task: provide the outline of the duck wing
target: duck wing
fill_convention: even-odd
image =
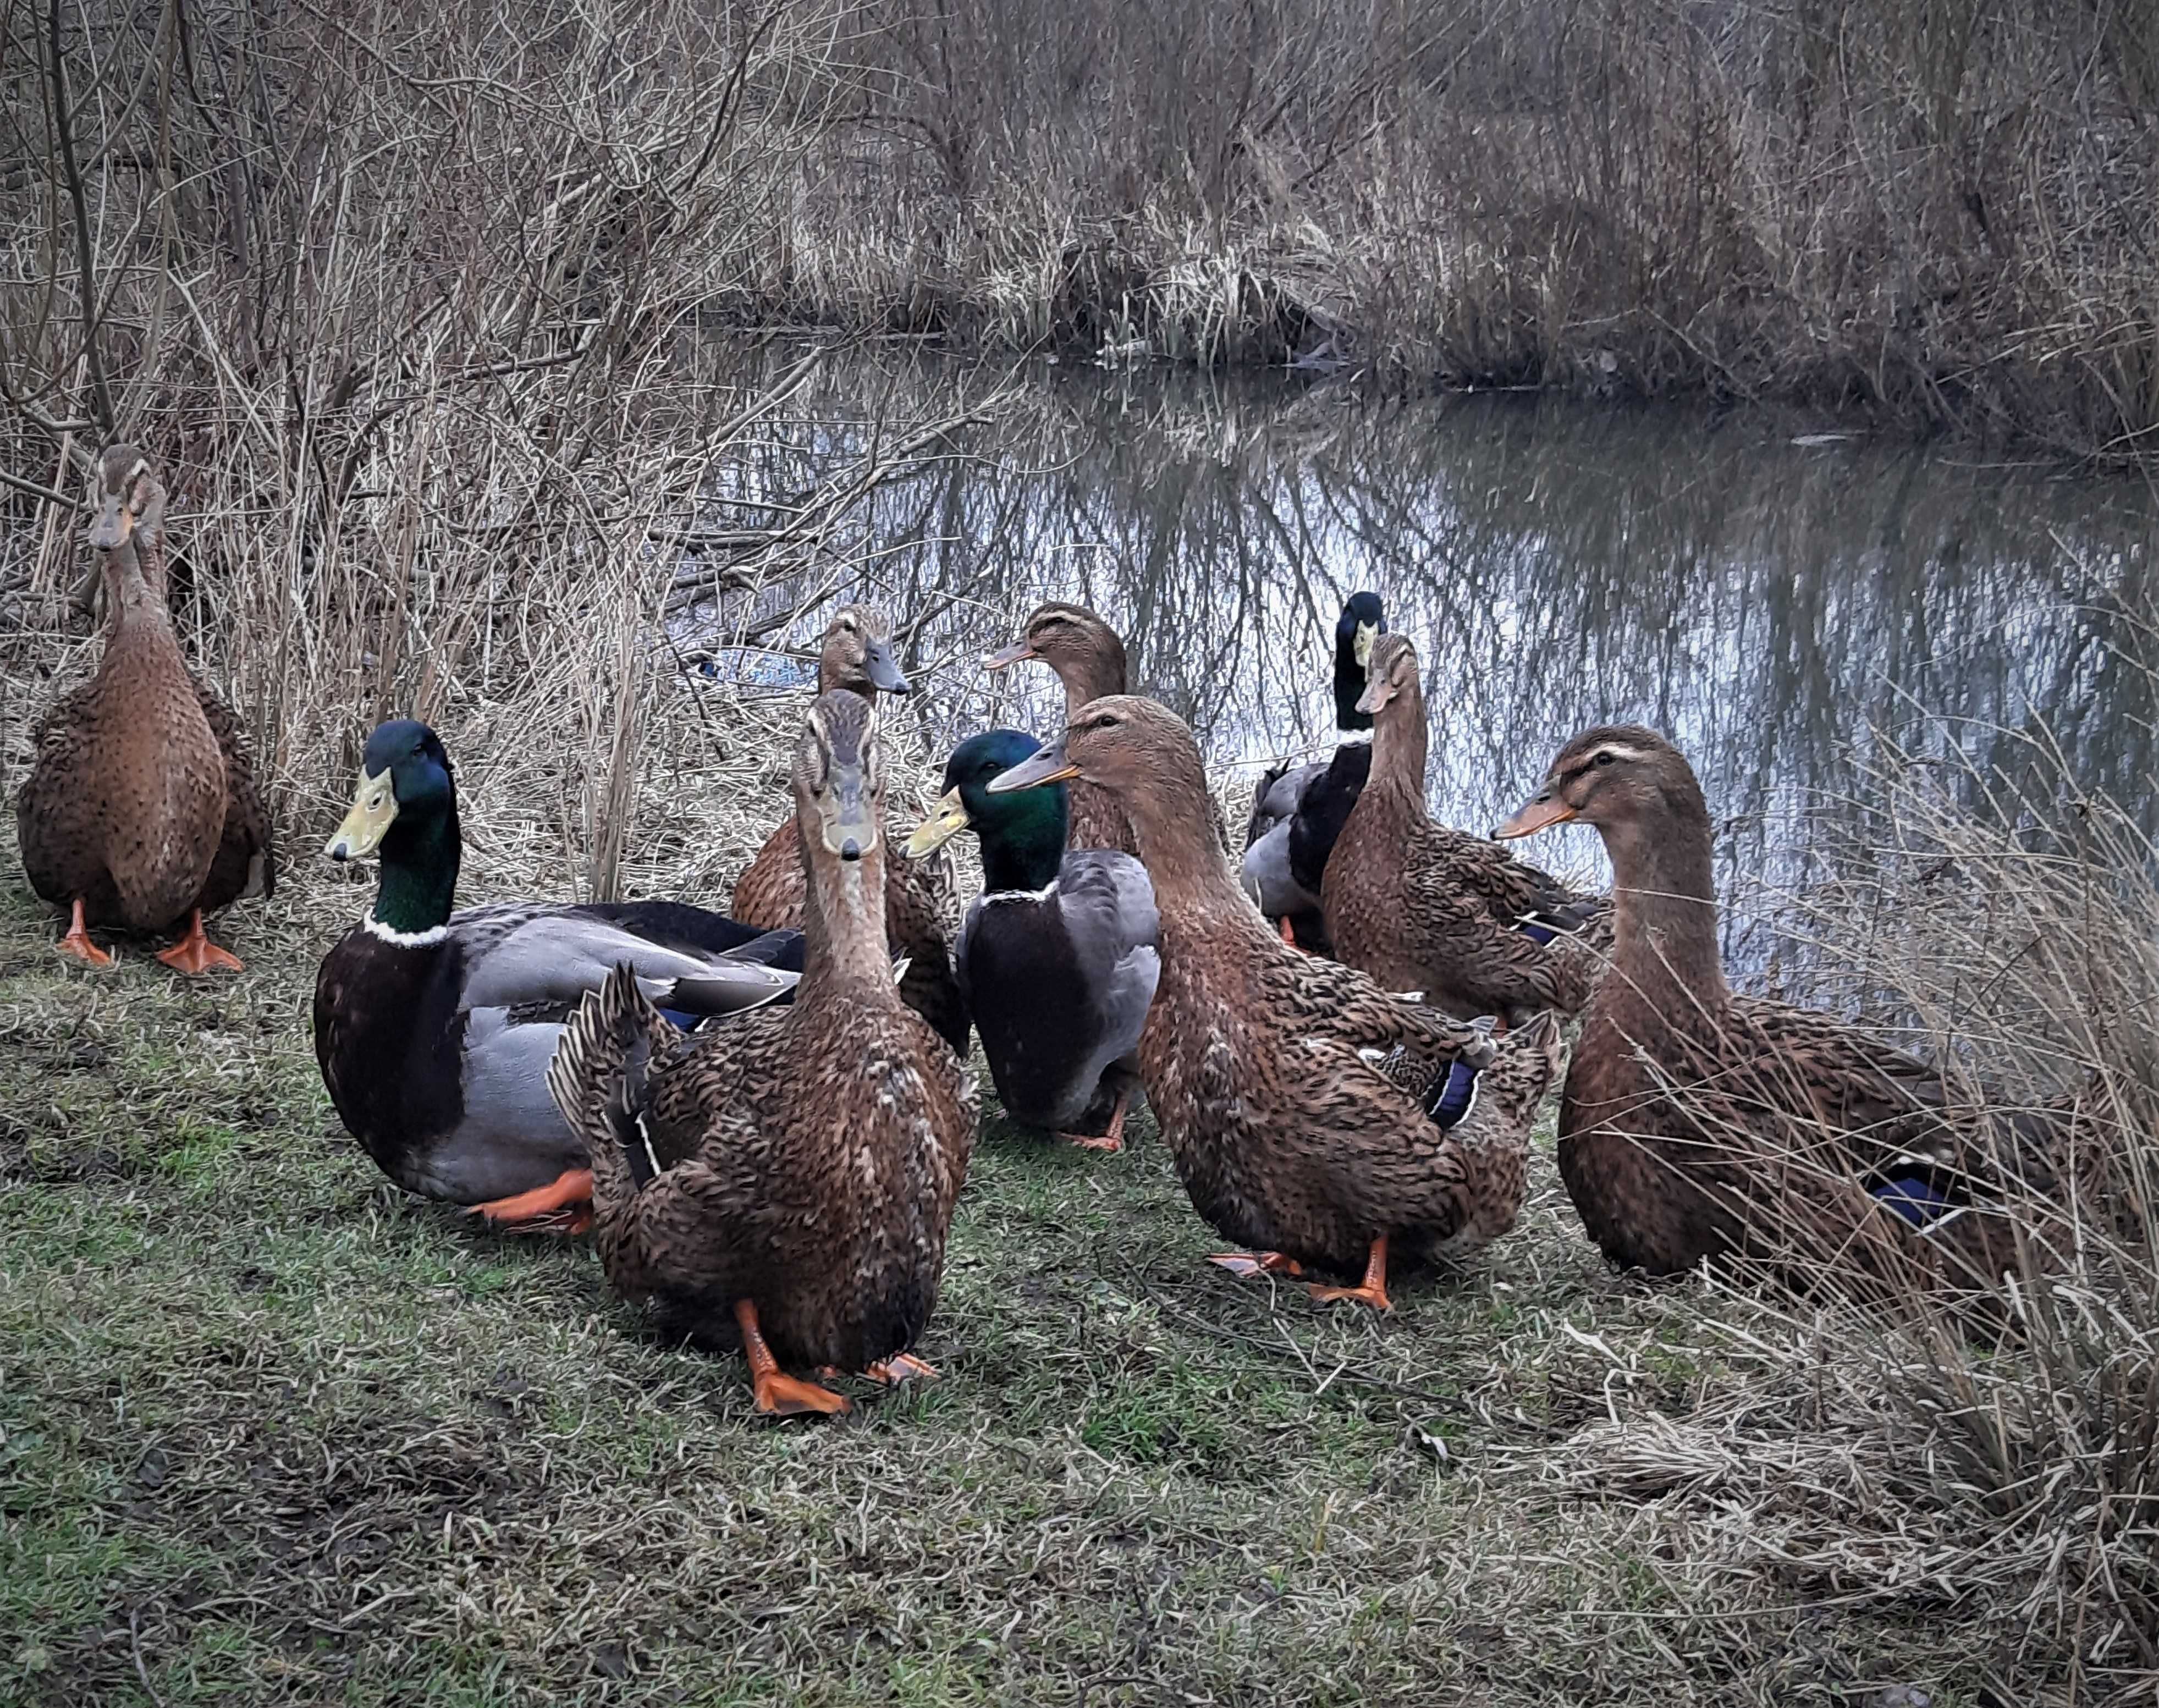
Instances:
[[[205,911],[214,911],[242,897],[274,895],[277,869],[270,821],[255,771],[251,748],[239,718],[220,696],[190,671],[194,690],[225,763],[227,796],[223,831],[198,904]]]
[[[647,995],[663,1006],[696,1014],[724,1014],[773,1002],[792,990],[799,975],[762,961],[654,940],[628,922],[604,917],[588,907],[516,910],[516,918],[494,910],[476,908],[454,917],[449,926],[464,951],[464,1006],[469,1009],[574,1003],[588,991],[598,988],[619,964],[632,967]]]

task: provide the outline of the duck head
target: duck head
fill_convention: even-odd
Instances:
[[[1706,821],[1706,810],[1697,780],[1684,756],[1660,734],[1643,726],[1601,726],[1577,735],[1556,756],[1539,790],[1492,834],[1501,839],[1521,838],[1562,823],[1578,820],[1597,826],[1609,844],[1617,836],[1675,817]]]
[[[455,787],[449,757],[435,731],[415,719],[396,719],[380,724],[370,734],[363,752],[360,776],[349,808],[323,851],[342,863],[374,853],[380,856],[382,873],[372,919],[393,934],[430,932],[449,919],[462,853]]]
[[[953,750],[944,772],[945,790],[930,815],[912,832],[905,848],[909,858],[921,857],[965,830],[974,830],[981,841],[986,889],[995,892],[1042,889],[1056,877],[1069,831],[1069,805],[1064,784],[1054,783],[1016,793],[992,794],[989,785],[996,778],[1038,753],[1042,744],[1033,736],[1016,730],[996,729],[970,738]]]
[[[1066,689],[1068,715],[1092,700],[1126,692],[1128,658],[1121,636],[1097,614],[1084,606],[1054,602],[1039,606],[1027,619],[1021,638],[984,659],[985,668],[997,670],[1030,658],[1048,664]]]
[[[1375,644],[1385,629],[1384,608],[1378,594],[1369,591],[1359,591],[1345,602],[1336,625],[1336,651],[1333,681],[1338,727],[1345,730],[1369,730],[1373,717],[1358,704],[1364,688]]]
[[[1418,657],[1413,644],[1405,634],[1382,634],[1375,639],[1369,650],[1367,678],[1354,708],[1369,727],[1391,702],[1402,698],[1421,700]]]
[[[831,621],[821,641],[817,686],[821,696],[838,690],[850,691],[866,699],[879,692],[904,695],[912,692],[911,683],[898,666],[891,648],[891,622],[883,613],[867,606],[852,604],[841,607]]]

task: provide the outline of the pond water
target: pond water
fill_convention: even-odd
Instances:
[[[758,521],[903,420],[997,388],[986,411],[852,513],[848,536],[783,582],[698,611],[682,631],[744,682],[800,683],[802,665],[733,644],[747,634],[807,647],[839,596],[881,601],[902,624],[905,662],[926,680],[909,709],[937,748],[998,722],[1050,733],[1062,722],[1054,681],[1039,665],[986,675],[978,656],[1012,637],[1015,617],[1046,597],[1090,603],[1126,636],[1135,684],[1185,716],[1216,765],[1250,765],[1332,746],[1331,631],[1343,598],[1369,587],[1421,649],[1432,730],[1430,800],[1442,820],[1481,830],[1521,800],[1566,738],[1593,722],[1639,720],[1666,731],[1691,758],[1719,822],[1720,884],[1727,895],[1802,875],[1825,820],[1857,811],[1880,742],[2022,774],[2031,734],[2050,732],[2078,785],[2114,796],[2149,833],[2159,804],[2153,743],[2159,662],[2150,578],[2159,563],[2159,503],[2148,484],[2003,463],[1969,451],[1879,443],[1778,414],[1703,414],[1489,395],[1378,404],[1342,384],[1150,368],[1118,373],[1042,365],[996,378],[864,365],[811,386],[712,494],[721,525]],[[1542,840],[1536,857],[1586,878],[1602,870],[1594,833],[1577,828]]]

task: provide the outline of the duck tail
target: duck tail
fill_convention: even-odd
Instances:
[[[550,1095],[571,1128],[585,1144],[592,1157],[596,1204],[603,1210],[608,1197],[625,1197],[640,1188],[659,1172],[644,1123],[648,1069],[656,1043],[676,1031],[645,996],[632,966],[619,965],[598,991],[588,991],[566,1025],[546,1072]]]

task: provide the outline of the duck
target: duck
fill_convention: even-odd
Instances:
[[[1437,825],[1428,814],[1424,798],[1428,734],[1417,650],[1406,634],[1385,634],[1375,640],[1359,708],[1374,722],[1368,779],[1351,805],[1324,867],[1321,898],[1336,956],[1393,990],[1419,989],[1426,1000],[1464,1019],[1494,1014],[1504,1028],[1541,1008],[1575,1013],[1586,999],[1598,957],[1579,934],[1602,916],[1602,899],[1578,893],[1492,840]]]
[[[71,914],[60,950],[96,967],[112,960],[88,934],[91,924],[152,934],[184,927],[179,942],[158,953],[158,960],[189,976],[243,968],[239,958],[206,938],[203,918],[244,897],[270,897],[277,877],[273,836],[242,724],[230,706],[188,667],[168,607],[163,537],[167,493],[159,464],[134,447],[115,443],[100,454],[91,546],[101,553],[107,627],[102,658],[94,678],[54,703],[35,731],[34,763],[17,800],[18,844],[32,889]]]
[[[948,855],[895,866],[885,888],[888,940],[908,960],[899,984],[902,999],[925,1017],[956,1056],[964,1058],[971,1049],[967,1007],[952,970],[947,921],[958,916],[956,877]],[[891,651],[891,623],[883,613],[862,604],[847,604],[835,613],[821,640],[816,692],[850,691],[872,704],[878,694],[905,696],[913,690]],[[790,815],[774,829],[734,885],[728,917],[765,930],[800,929],[806,893],[796,819]],[[912,820],[903,818],[894,828],[902,839]]]
[[[1982,1282],[2013,1260],[2014,1240],[1989,1198],[1988,1177],[2010,1154],[2034,1182],[2045,1178],[2044,1132],[1951,1106],[1937,1070],[1829,1014],[1732,991],[1721,964],[1709,809],[1692,767],[1670,739],[1645,726],[1615,725],[1588,728],[1560,749],[1538,791],[1494,832],[1519,839],[1572,821],[1596,827],[1613,867],[1611,962],[1589,996],[1562,1095],[1558,1130],[1560,1175],[1589,1236],[1613,1265],[1655,1276],[1682,1275],[1708,1260],[1738,1259],[1803,1285],[1833,1262],[1841,1275],[1898,1285]]]
[[[719,1037],[684,1038],[635,978],[619,971],[582,1004],[548,1071],[556,1105],[593,1157],[596,1244],[611,1285],[627,1299],[653,1302],[695,1342],[742,1347],[758,1410],[773,1416],[844,1413],[847,1399],[786,1369],[859,1372],[885,1382],[935,1375],[912,1351],[935,1307],[952,1210],[966,1177],[981,1112],[978,1085],[924,1017],[899,1001],[887,966],[883,896],[888,855],[883,764],[869,701],[839,690],[814,701],[795,744],[792,782],[806,877],[802,976],[790,1007],[741,1016]]]
[[[319,965],[313,1004],[313,1043],[322,1078],[341,1121],[386,1176],[411,1193],[458,1205],[507,1228],[580,1232],[588,1224],[591,1175],[584,1145],[549,1100],[545,1073],[575,1002],[622,964],[687,1024],[785,998],[801,965],[800,933],[764,933],[700,908],[665,900],[575,904],[517,900],[453,911],[462,849],[454,769],[440,737],[423,722],[401,718],[381,723],[367,738],[351,807],[324,851],[337,862],[377,856],[381,872],[371,911],[334,942]]]
[[[1251,1251],[1221,1256],[1230,1269],[1318,1270],[1363,1278],[1349,1286],[1314,1285],[1314,1297],[1391,1309],[1386,1283],[1390,1252],[1417,1261],[1464,1257],[1511,1228],[1521,1201],[1526,1164],[1520,1151],[1477,1152],[1452,1138],[1385,1063],[1395,1050],[1435,1080],[1459,1058],[1474,1071],[1490,1067],[1498,1048],[1486,1030],[1385,990],[1359,970],[1302,953],[1282,940],[1241,892],[1226,853],[1204,829],[1205,771],[1190,731],[1171,711],[1146,698],[1112,696],[1082,707],[1056,744],[990,780],[991,795],[1080,779],[1111,790],[1124,806],[1155,893],[1160,976],[1138,1048],[1142,1085],[1195,1211],[1218,1231]]]
[[[1313,953],[1333,955],[1333,947],[1321,894],[1323,872],[1337,836],[1364,787],[1373,755],[1369,741],[1340,743],[1328,758],[1298,764],[1280,760],[1258,779],[1248,820],[1242,871],[1244,887],[1264,914],[1276,922],[1284,939]],[[1373,644],[1385,630],[1384,603],[1375,593],[1360,590],[1345,601],[1338,619],[1332,686],[1338,729],[1354,737],[1369,733],[1375,720],[1359,706]]]
[[[1018,639],[983,658],[984,669],[999,671],[1024,660],[1037,660],[1048,665],[1064,689],[1067,719],[1094,700],[1128,692],[1127,652],[1121,635],[1101,616],[1085,605],[1050,601],[1039,605],[1026,619]],[[1088,784],[1074,783],[1066,790],[1072,846],[1132,853],[1131,838],[1121,807],[1109,794]]]
[[[971,830],[979,840],[985,888],[966,913],[955,964],[1002,1105],[1011,1119],[1085,1149],[1118,1151],[1137,1072],[1135,1052],[1160,975],[1157,924],[1152,884],[1141,862],[1124,851],[1068,847],[1068,786],[1059,783],[1013,794],[990,794],[990,779],[1038,753],[1041,742],[1021,730],[995,729],[969,738],[953,750],[944,771],[945,792],[907,844],[911,860]]]

